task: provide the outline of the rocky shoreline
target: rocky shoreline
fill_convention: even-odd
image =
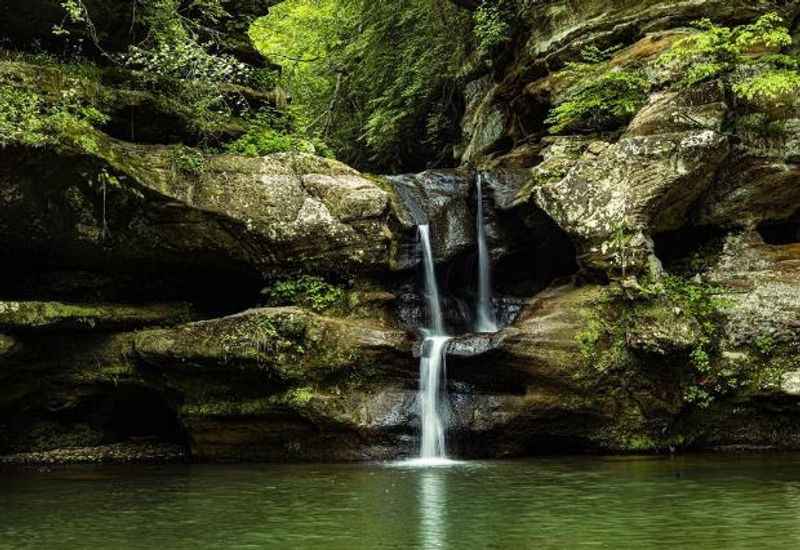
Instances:
[[[118,443],[88,447],[63,448],[37,452],[18,453],[0,456],[0,467],[55,466],[78,464],[163,464],[184,462],[188,460],[188,455],[184,447],[175,444],[152,442],[141,443]]]

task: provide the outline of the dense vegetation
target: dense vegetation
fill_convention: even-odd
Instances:
[[[269,58],[283,67],[280,83],[292,100],[290,111],[301,129],[327,142],[341,159],[356,165],[392,169],[415,168],[452,162],[451,144],[458,138],[457,127],[460,105],[459,87],[470,52],[471,19],[468,13],[445,0],[407,0],[389,3],[377,3],[364,0],[289,0],[271,9],[270,14],[256,23],[251,33],[260,50]]]
[[[406,0],[374,3],[363,0],[288,0],[274,6],[250,28],[249,36],[267,61],[260,67],[243,54],[234,32],[230,1],[214,0],[135,2],[132,12],[99,22],[95,4],[76,0],[61,1],[63,12],[44,41],[35,44],[37,63],[69,63],[91,73],[96,66],[128,69],[136,72],[131,87],[156,93],[174,109],[182,109],[197,133],[196,141],[203,149],[258,155],[285,150],[305,151],[335,157],[359,167],[380,170],[408,170],[453,164],[452,146],[460,140],[459,119],[463,109],[463,84],[510,40],[530,0],[493,0],[482,3],[474,13],[448,0]],[[14,92],[3,96],[3,116],[0,124],[21,129],[0,132],[0,137],[6,142],[53,124],[49,116],[58,111],[95,125],[103,124],[102,105],[94,99],[67,107],[27,95],[23,98]],[[233,118],[245,130],[232,140],[225,128]],[[249,90],[272,94],[270,102],[253,102]],[[34,112],[40,117],[31,126]]]
[[[694,31],[676,42],[657,59],[656,67],[636,62],[622,66],[614,62],[613,57],[622,46],[603,50],[591,46],[583,50],[583,61],[570,63],[557,75],[569,83],[565,92],[559,96],[546,121],[553,133],[591,132],[618,128],[627,123],[647,101],[649,91],[663,84],[664,79],[657,69],[668,71],[668,86],[679,89],[686,89],[717,79],[728,89],[750,117],[756,116],[773,120],[785,117],[796,104],[796,96],[800,86],[800,58],[785,51],[793,44],[787,24],[776,13],[768,13],[753,23],[734,27],[719,26],[706,19],[696,22]]]

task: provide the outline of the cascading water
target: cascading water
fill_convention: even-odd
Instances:
[[[440,398],[442,389],[439,383],[444,382],[444,370],[447,344],[450,339],[446,336],[430,336],[425,339],[420,364],[420,386],[419,399],[421,406],[421,442],[420,459],[426,460],[446,459],[446,444],[444,423],[442,417]]]
[[[478,298],[476,306],[476,316],[475,331],[480,332],[497,332],[498,328],[492,302],[490,259],[488,250],[483,210],[482,176],[479,172],[476,179],[477,208],[476,217],[476,230],[478,245]]]
[[[421,436],[420,463],[433,464],[446,461],[446,450],[445,429],[442,412],[441,394],[445,380],[445,359],[449,337],[445,335],[444,324],[435,270],[433,251],[430,238],[430,229],[428,225],[419,225],[420,240],[422,244],[425,287],[430,322],[423,345],[420,362],[420,386],[418,401],[420,408]]]
[[[423,252],[423,261],[425,288],[430,324],[430,336],[440,336],[444,334],[444,326],[438,289],[435,272],[435,265],[432,246],[430,238],[430,230],[429,225],[419,225],[418,229]]]
[[[412,466],[433,466],[454,464],[452,460],[447,460],[446,427],[449,409],[446,394],[446,358],[448,346],[451,340],[445,325],[443,307],[437,281],[431,229],[429,222],[431,208],[437,206],[437,198],[449,191],[453,197],[466,197],[466,193],[460,194],[467,182],[462,179],[426,176],[396,176],[390,179],[417,227],[419,240],[418,249],[421,253],[425,307],[427,315],[422,332],[424,336],[420,361],[420,378],[417,402],[421,432],[421,441],[419,458],[401,463]],[[489,257],[484,219],[481,182],[478,178],[477,187],[478,198],[477,227],[479,255],[479,280],[476,328],[478,332],[496,332],[498,328],[492,304]],[[468,232],[459,226],[450,224],[448,217],[448,237],[452,239],[462,234],[466,245]],[[459,198],[452,201],[462,209],[465,217],[468,212],[468,205]]]

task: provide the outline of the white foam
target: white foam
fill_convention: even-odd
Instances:
[[[392,466],[414,468],[443,467],[454,466],[464,464],[463,461],[454,460],[442,457],[433,457],[431,458],[417,458],[391,463]]]

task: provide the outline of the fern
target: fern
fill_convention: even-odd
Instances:
[[[569,130],[575,131],[588,129],[593,130],[611,129],[625,123],[646,103],[650,86],[649,81],[638,71],[613,70],[596,77],[592,74],[581,79],[568,90],[565,96],[554,108],[546,120],[550,127],[551,133],[559,133]]]

